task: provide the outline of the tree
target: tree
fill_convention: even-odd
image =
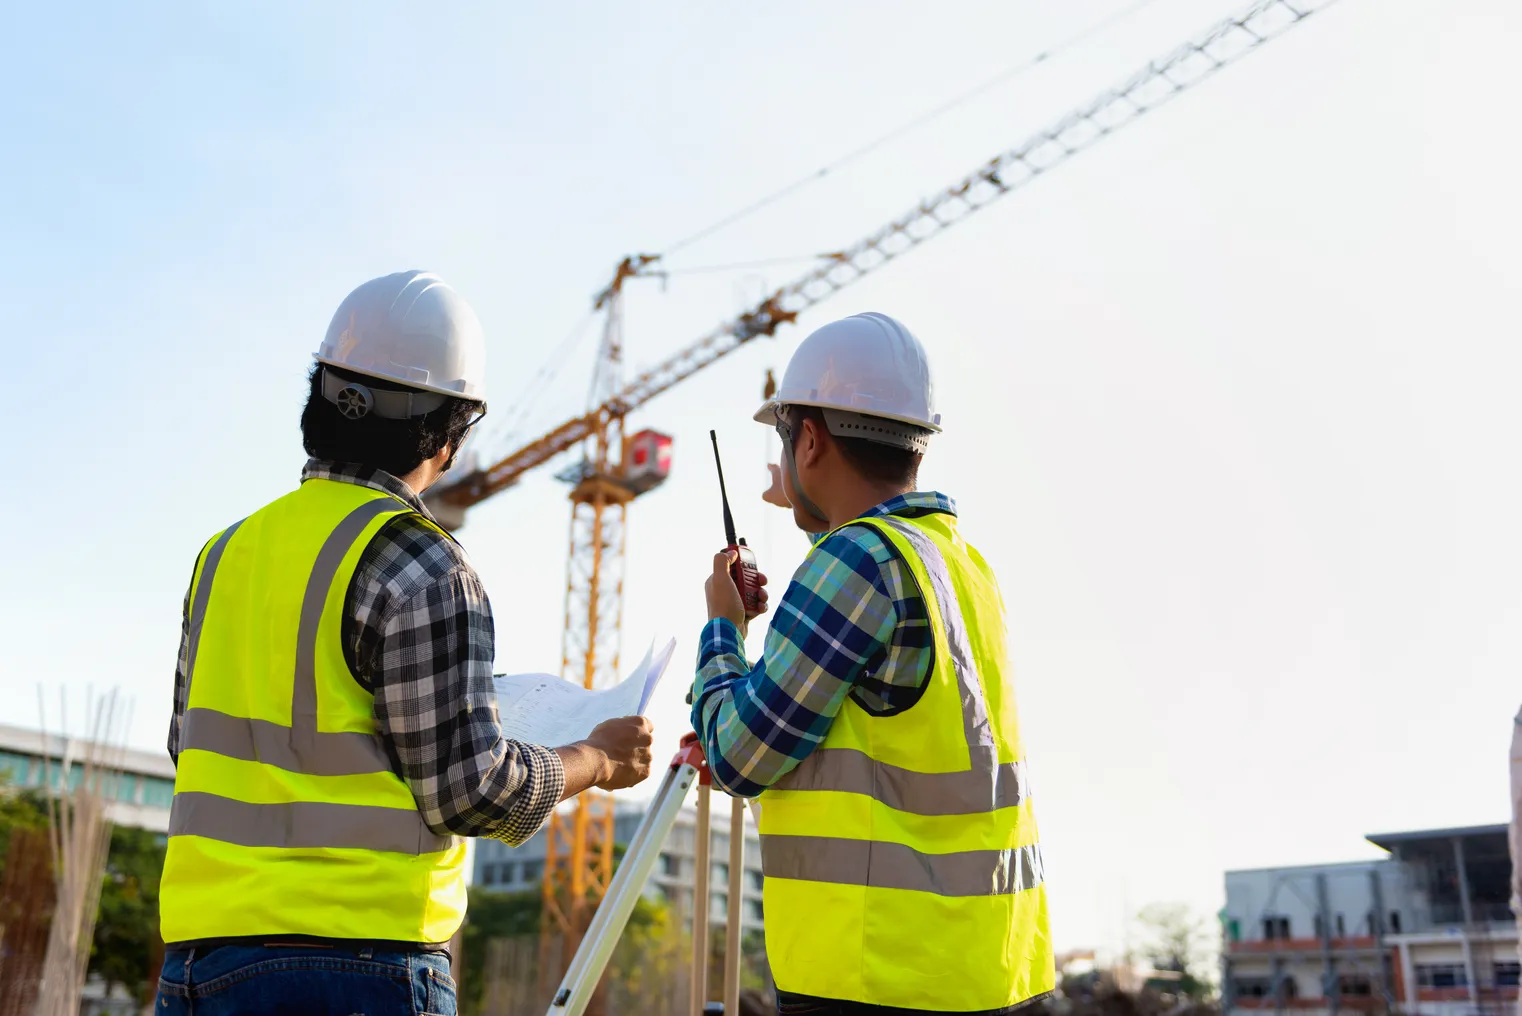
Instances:
[[[144,1001],[154,973],[150,970],[159,940],[158,903],[159,887],[165,852],[160,836],[147,830],[117,826],[113,831],[103,882],[98,916],[89,969],[105,981],[108,989],[117,984],[124,986],[134,998]]]
[[[1140,953],[1150,961],[1156,969],[1180,973],[1179,990],[1181,994],[1196,1000],[1207,998],[1213,993],[1212,979],[1209,975],[1209,937],[1205,921],[1183,904],[1152,904],[1139,912],[1135,919],[1143,939]]]
[[[9,773],[0,772],[0,871],[3,871],[12,831],[16,829],[43,829],[47,827],[47,805],[41,793],[34,789],[15,789],[10,786]]]

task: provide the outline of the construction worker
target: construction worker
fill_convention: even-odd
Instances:
[[[1052,991],[1055,977],[1042,864],[1019,734],[1000,592],[986,561],[960,535],[954,502],[944,494],[916,490],[918,465],[939,425],[925,350],[905,326],[883,314],[861,314],[826,325],[807,337],[792,356],[781,386],[755,416],[782,437],[781,486],[797,525],[816,542],[774,610],[761,661],[748,663],[742,641],[748,620],[725,553],[716,555],[706,589],[710,621],[702,634],[691,715],[717,784],[736,796],[759,797],[766,945],[782,1013],[1012,1012]]]
[[[187,596],[168,748],[178,767],[161,892],[161,932],[167,946],[155,1012],[161,1016],[239,1014],[455,1014],[456,1002],[446,945],[461,927],[466,905],[464,836],[488,836],[519,845],[537,830],[558,802],[590,787],[621,788],[643,781],[650,768],[651,725],[640,716],[605,722],[582,743],[550,748],[504,739],[491,685],[495,629],[487,596],[461,547],[434,522],[419,496],[448,469],[471,427],[485,414],[483,334],[474,312],[436,275],[412,271],[368,281],[343,300],[315,357],[301,428],[308,459],[298,488],[213,536],[198,556]]]

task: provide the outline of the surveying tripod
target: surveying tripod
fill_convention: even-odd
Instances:
[[[694,733],[687,734],[671,762],[656,793],[580,943],[547,1012],[547,1016],[581,1016],[587,1007],[692,785],[698,784],[694,855],[696,866],[692,913],[693,967],[688,1016],[715,1014],[734,1016],[738,1013],[741,909],[744,871],[744,799],[731,798],[727,926],[722,1005],[707,1003],[709,888],[709,858],[711,777],[706,759]]]

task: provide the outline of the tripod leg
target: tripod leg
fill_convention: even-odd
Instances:
[[[707,999],[707,982],[709,947],[708,934],[710,856],[710,786],[700,784],[698,789],[694,855],[696,864],[692,911],[693,963],[689,1010],[689,1016],[702,1016]]]
[[[737,1016],[738,1008],[742,934],[742,902],[744,883],[745,803],[743,798],[735,797],[731,799],[729,854],[728,900],[723,998],[725,1016]]]
[[[698,774],[693,765],[683,764],[669,770],[663,781],[587,929],[548,1010],[548,1016],[581,1016],[597,986],[638,898],[642,893],[668,834],[680,813],[685,796]]]

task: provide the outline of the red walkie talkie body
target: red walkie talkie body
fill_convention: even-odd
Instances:
[[[736,554],[736,560],[730,567],[730,575],[740,593],[747,617],[756,616],[760,611],[760,591],[759,572],[754,554],[743,538],[737,538],[725,487],[715,431],[711,430],[710,434],[713,445],[721,492],[727,550]]]

